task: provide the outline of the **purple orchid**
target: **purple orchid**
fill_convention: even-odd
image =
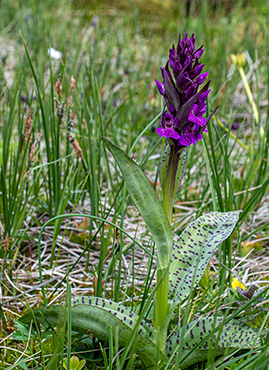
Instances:
[[[206,118],[202,116],[206,115],[206,100],[210,90],[209,88],[210,80],[203,87],[199,89],[206,79],[209,72],[202,73],[204,65],[199,62],[204,50],[202,47],[195,49],[195,38],[193,33],[192,38],[188,39],[185,31],[184,36],[181,41],[181,35],[179,35],[179,41],[177,47],[173,45],[169,54],[169,60],[164,68],[161,68],[163,82],[156,81],[157,87],[161,95],[163,95],[166,103],[162,117],[162,126],[156,130],[159,135],[169,139],[170,144],[179,146],[179,150],[202,139],[202,132],[207,131],[206,126],[210,119],[218,107]]]

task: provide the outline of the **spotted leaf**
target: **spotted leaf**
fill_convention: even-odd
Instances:
[[[226,239],[230,235],[234,228],[238,219],[240,210],[226,213],[214,212],[203,215],[193,222],[183,231],[178,240],[172,247],[172,254],[169,272],[170,287],[169,288],[169,299],[172,300],[174,305],[186,298],[189,294],[192,288],[195,287],[203,275],[214,251],[218,245]]]
[[[79,298],[73,298],[71,304],[72,330],[83,333],[88,331],[97,337],[103,340],[109,340],[109,333],[112,330],[114,336],[118,336],[119,344],[125,346],[136,328],[137,332],[133,345],[137,354],[147,365],[152,366],[155,364],[157,358],[160,360],[165,360],[164,356],[159,350],[153,342],[154,330],[145,320],[141,320],[138,325],[139,316],[129,309],[118,303],[108,300],[96,297],[81,297]],[[61,305],[54,305],[56,306],[44,307],[35,310],[34,313],[40,323],[48,324],[54,327],[64,326],[65,308]],[[25,323],[29,323],[33,318],[30,312],[19,320]]]
[[[261,345],[259,335],[252,329],[238,320],[233,319],[226,323],[223,323],[223,317],[209,317],[194,321],[187,325],[183,334],[181,329],[171,336],[167,343],[166,349],[166,353],[169,358],[177,352],[181,359],[180,368],[182,369],[196,363],[208,359],[209,350],[215,350],[215,355],[220,355],[226,353],[230,349],[240,348],[244,349],[257,348]],[[221,331],[214,331],[219,327]]]
[[[99,312],[101,311],[107,313],[123,323],[127,328],[133,329],[139,319],[138,315],[136,314],[130,309],[114,301],[101,298],[97,297],[79,297],[77,298],[73,298],[71,302],[73,307],[84,306],[83,311],[87,307],[85,311],[87,314],[89,306],[93,309],[95,309]],[[146,321],[142,319],[139,326],[138,335],[141,335],[148,340],[152,342],[154,335],[154,330]],[[103,322],[100,327],[104,328]],[[110,322],[105,323],[110,325]],[[104,333],[101,334],[104,335]]]

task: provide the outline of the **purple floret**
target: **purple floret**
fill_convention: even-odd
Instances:
[[[178,122],[177,119],[172,116],[172,114],[166,111],[164,111],[162,117],[162,127],[160,128],[155,129],[160,136],[160,137],[164,136],[166,138],[170,138],[176,140],[180,139],[180,135],[179,134],[175,129],[175,126],[176,128]]]
[[[196,104],[194,104],[191,109],[188,116],[188,120],[201,126],[205,126],[206,124],[206,119],[202,117],[203,113],[204,115],[206,111],[206,104],[201,105],[199,106]]]
[[[174,130],[174,128],[170,127],[172,128],[158,128],[156,129],[157,133],[161,136],[160,137],[164,136],[165,138],[169,138],[177,140],[178,139],[180,139],[180,135]]]

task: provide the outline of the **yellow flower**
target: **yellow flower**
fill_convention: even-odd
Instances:
[[[246,63],[246,58],[244,53],[240,53],[242,54],[236,54],[238,55],[231,54],[230,57],[233,64],[237,67],[243,67]]]
[[[231,285],[232,289],[237,290],[237,287],[242,288],[244,290],[246,290],[246,288],[243,283],[238,280],[237,278],[233,278],[232,284]]]

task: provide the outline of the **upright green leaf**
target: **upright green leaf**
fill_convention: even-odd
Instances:
[[[203,275],[214,251],[218,245],[226,239],[232,232],[238,219],[240,211],[223,213],[219,212],[213,212],[209,214],[203,215],[193,222],[183,231],[178,240],[173,246],[172,251],[171,263],[169,273],[170,284],[169,295],[169,299],[175,301],[172,303],[176,304],[184,299],[189,295],[190,291],[199,281]]]
[[[158,263],[158,268],[163,269],[167,268],[170,258],[173,240],[171,228],[164,210],[161,203],[150,182],[139,166],[126,154],[122,150],[115,146],[108,140],[104,139],[105,144],[108,149],[113,155],[121,171],[127,186],[129,193],[137,208],[147,225],[152,235],[157,247]]]
[[[209,349],[216,350],[215,355],[220,355],[226,353],[228,348],[256,348],[261,345],[259,336],[254,330],[238,320],[234,319],[231,320],[222,326],[223,321],[223,317],[206,317],[192,322],[185,327],[183,339],[181,342],[182,329],[181,329],[170,337],[167,343],[166,350],[167,357],[170,357],[178,352],[181,359],[180,366],[181,369],[196,363],[207,359],[209,354]],[[221,327],[221,332],[213,330],[219,326]],[[182,347],[178,348],[181,343]]]

